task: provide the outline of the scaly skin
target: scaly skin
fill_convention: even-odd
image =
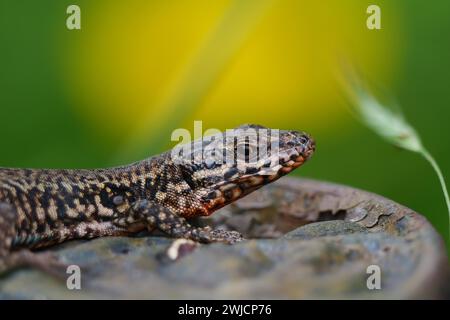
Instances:
[[[205,243],[218,241],[232,243],[242,239],[238,232],[192,227],[186,219],[197,216],[208,216],[216,210],[285,175],[305,162],[314,153],[315,145],[313,140],[307,133],[292,131],[281,131],[277,137],[274,133],[269,141],[265,139],[266,128],[254,125],[246,125],[235,129],[237,138],[226,144],[222,134],[212,141],[207,139],[193,142],[191,153],[178,154],[170,151],[127,166],[107,169],[81,170],[49,170],[0,168],[0,273],[19,266],[32,265],[51,272],[51,264],[56,262],[46,254],[35,254],[29,250],[55,244],[72,239],[87,239],[104,236],[128,235],[146,229],[158,229],[173,237],[186,238]],[[232,161],[218,161],[218,154],[207,153],[199,161],[195,152],[201,148],[213,147],[217,150],[245,150],[249,155],[256,144],[248,140],[239,140],[240,135],[250,128],[270,151],[255,161],[246,157],[244,162]],[[271,152],[274,140],[279,143],[279,153]]]

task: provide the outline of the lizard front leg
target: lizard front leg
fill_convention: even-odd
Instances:
[[[119,226],[126,227],[137,222],[144,222],[149,229],[155,228],[175,238],[186,238],[198,242],[206,243],[217,242],[222,242],[231,244],[243,240],[242,234],[234,231],[218,230],[213,230],[209,227],[195,227],[189,224],[188,221],[171,210],[158,204],[153,203],[147,200],[138,200],[131,208],[127,216],[119,217],[113,222]]]
[[[0,202],[0,275],[17,268],[29,266],[34,267],[54,276],[61,277],[65,272],[65,265],[59,262],[57,258],[52,254],[47,252],[36,254],[27,249],[19,249],[14,251],[12,247],[13,240],[16,235],[16,218],[17,214],[15,209],[9,204]]]

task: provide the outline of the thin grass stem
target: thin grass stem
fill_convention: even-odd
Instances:
[[[446,203],[448,212],[449,222],[448,220],[449,228],[449,238],[450,236],[450,199],[445,180],[442,172],[438,164],[432,155],[425,149],[424,148],[421,152],[421,153],[425,159],[429,162],[435,171],[439,179]]]

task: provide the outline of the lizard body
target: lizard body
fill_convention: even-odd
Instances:
[[[0,272],[22,265],[34,265],[46,269],[46,257],[39,259],[30,249],[45,247],[73,239],[86,239],[104,236],[128,235],[147,229],[158,229],[174,237],[182,237],[205,243],[216,241],[231,243],[238,241],[242,238],[237,232],[194,227],[185,220],[197,216],[207,216],[222,207],[279,178],[304,163],[314,153],[315,143],[307,133],[292,131],[281,131],[276,135],[269,129],[254,125],[246,125],[235,129],[236,137],[228,141],[223,134],[213,138],[192,142],[190,151],[180,156],[180,152],[167,152],[130,165],[108,169],[76,170],[54,169],[22,169],[0,168]],[[268,148],[268,152],[255,160],[250,159],[251,149],[257,147],[248,137],[242,140],[239,135],[250,129],[256,132],[257,141]],[[245,161],[240,161],[235,157],[228,161],[219,161],[219,154],[231,149],[238,152],[242,146]],[[278,145],[277,153],[273,147],[274,140]],[[199,146],[203,153],[198,160]],[[208,146],[213,151],[203,152]],[[270,141],[266,138],[269,131]]]

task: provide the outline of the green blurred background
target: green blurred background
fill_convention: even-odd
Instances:
[[[314,159],[295,174],[346,184],[378,193],[423,213],[448,240],[447,213],[437,178],[428,164],[417,155],[393,148],[360,124],[348,113],[336,80],[336,72],[342,58],[352,63],[377,87],[399,103],[408,119],[418,130],[428,148],[437,159],[446,175],[450,177],[449,119],[450,115],[450,2],[411,0],[383,1],[347,0],[307,1],[296,0],[138,1],[106,1],[0,0],[0,167],[105,167],[137,160],[171,147],[170,134],[174,128],[193,129],[193,120],[203,120],[203,128],[231,128],[243,123],[257,123],[276,128],[302,129],[312,133],[319,145]],[[81,30],[66,30],[66,9],[72,3],[81,7]],[[368,30],[366,9],[370,3],[381,6],[382,30]]]

